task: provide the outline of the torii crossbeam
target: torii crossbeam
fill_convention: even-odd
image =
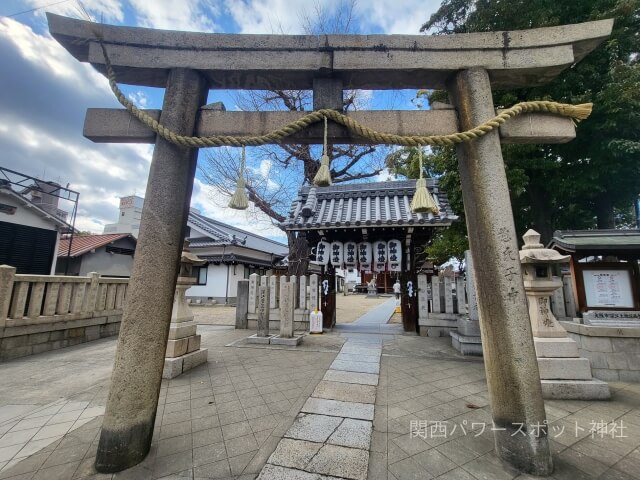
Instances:
[[[105,59],[97,36],[101,37],[119,82],[166,88],[162,111],[150,111],[163,125],[182,135],[258,135],[290,121],[299,113],[267,112],[229,112],[202,110],[209,89],[308,89],[314,91],[314,108],[342,109],[342,89],[447,88],[456,109],[424,112],[359,112],[351,114],[363,123],[389,133],[429,135],[467,130],[494,116],[491,88],[514,88],[544,84],[589,53],[611,33],[612,20],[531,30],[440,36],[390,35],[330,35],[308,36],[206,34],[108,26],[48,14],[50,33],[75,57],[105,73]],[[571,120],[530,113],[481,138],[461,144],[457,148],[470,245],[475,269],[485,362],[498,455],[526,472],[545,476],[553,471],[548,439],[545,430],[534,427],[544,424],[545,416],[535,352],[521,273],[514,225],[500,142],[553,143],[569,141],[575,134]],[[155,142],[139,237],[119,338],[109,397],[95,466],[101,472],[115,472],[139,463],[150,449],[181,248],[196,166],[197,149],[180,148],[156,136],[123,110],[88,110],[84,135],[97,142]],[[331,143],[363,143],[334,124],[329,132]],[[320,130],[312,128],[289,140],[295,143],[319,143]],[[527,435],[515,434],[523,427]]]

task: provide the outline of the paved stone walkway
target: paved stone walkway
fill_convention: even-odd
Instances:
[[[366,454],[368,419],[331,408],[350,402],[372,407],[367,381],[374,383],[375,368],[354,363],[378,365],[377,358],[381,358],[369,452],[367,478],[377,480],[432,479],[529,479],[498,460],[494,453],[482,359],[463,358],[450,346],[450,339],[342,331],[306,339],[301,348],[249,346],[242,342],[248,332],[213,326],[200,327],[203,345],[209,349],[209,362],[180,377],[163,382],[151,454],[140,465],[115,475],[99,475],[92,469],[102,416],[95,416],[105,404],[115,344],[112,338],[0,364],[0,424],[6,430],[0,434],[0,444],[15,450],[0,468],[0,480],[115,479],[255,479],[270,458],[279,466],[273,454],[283,438],[319,444],[314,468],[327,474],[300,473],[300,479],[363,478],[360,470],[347,470],[343,458],[317,454],[351,450]],[[555,466],[554,479],[590,479],[619,480],[640,479],[640,384],[611,383],[612,401],[602,402],[546,401]],[[33,438],[45,428],[72,423],[46,438]],[[300,438],[308,425],[315,425],[319,436]],[[42,425],[21,429],[13,428],[36,418]],[[28,444],[41,448],[28,456]],[[345,390],[335,384],[353,385]],[[316,402],[326,403],[319,410]],[[322,416],[327,422],[316,422]]]
[[[499,460],[493,452],[494,447],[489,402],[483,365],[480,359],[460,358],[443,347],[442,338],[414,338],[401,337],[385,344],[381,365],[380,382],[377,393],[369,472],[369,478],[394,480],[415,479],[478,480],[526,479],[541,478],[522,474]],[[614,480],[640,479],[640,384],[615,383],[611,385],[612,400],[599,402],[551,400],[545,402],[555,469],[552,479],[573,480],[591,479]]]
[[[395,309],[395,298],[392,297],[380,305],[372,309],[350,324],[342,324],[338,323],[333,330],[340,333],[385,334],[389,335],[398,334],[402,334],[403,330],[402,325],[396,324],[389,324],[387,323],[393,314]]]
[[[282,439],[258,478],[262,480],[280,479],[285,480],[318,480],[324,475],[355,480],[366,480],[367,474],[376,388],[379,375],[382,339],[351,338],[344,345],[327,372],[310,397],[305,403],[293,424]]]

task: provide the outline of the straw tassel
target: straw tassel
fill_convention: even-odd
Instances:
[[[593,103],[584,103],[586,104],[573,105],[568,109],[570,114],[577,123],[589,117],[592,112]]]
[[[416,182],[416,190],[411,205],[411,211],[414,213],[426,213],[431,212],[436,216],[439,212],[439,211],[433,198],[427,188],[427,181],[423,177],[422,152],[422,148],[419,146],[419,155],[420,177]]]
[[[245,171],[245,146],[242,147],[242,152],[240,168],[240,173],[237,182],[235,191],[230,200],[228,206],[233,209],[244,210],[248,208],[248,199],[245,188],[245,181],[244,177]]]
[[[321,158],[321,165],[314,178],[313,183],[317,186],[323,187],[332,185],[330,170],[330,160],[327,154],[327,119],[328,118],[324,117],[324,135],[323,154]]]

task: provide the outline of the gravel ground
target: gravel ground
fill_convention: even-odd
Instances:
[[[365,294],[352,294],[345,296],[341,294],[337,294],[336,298],[337,308],[337,323],[351,323],[368,311],[386,301],[390,297],[384,296],[376,298],[367,298]],[[213,305],[215,306],[192,306],[192,310],[194,314],[195,320],[198,324],[215,325],[235,325],[235,306]]]

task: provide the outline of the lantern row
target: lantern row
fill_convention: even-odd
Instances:
[[[387,241],[363,242],[359,243],[353,242],[328,242],[324,240],[318,242],[316,249],[316,259],[317,263],[325,266],[330,263],[335,267],[342,268],[357,268],[361,271],[369,271],[382,272],[387,271],[400,272],[402,259],[401,242],[395,239]]]

